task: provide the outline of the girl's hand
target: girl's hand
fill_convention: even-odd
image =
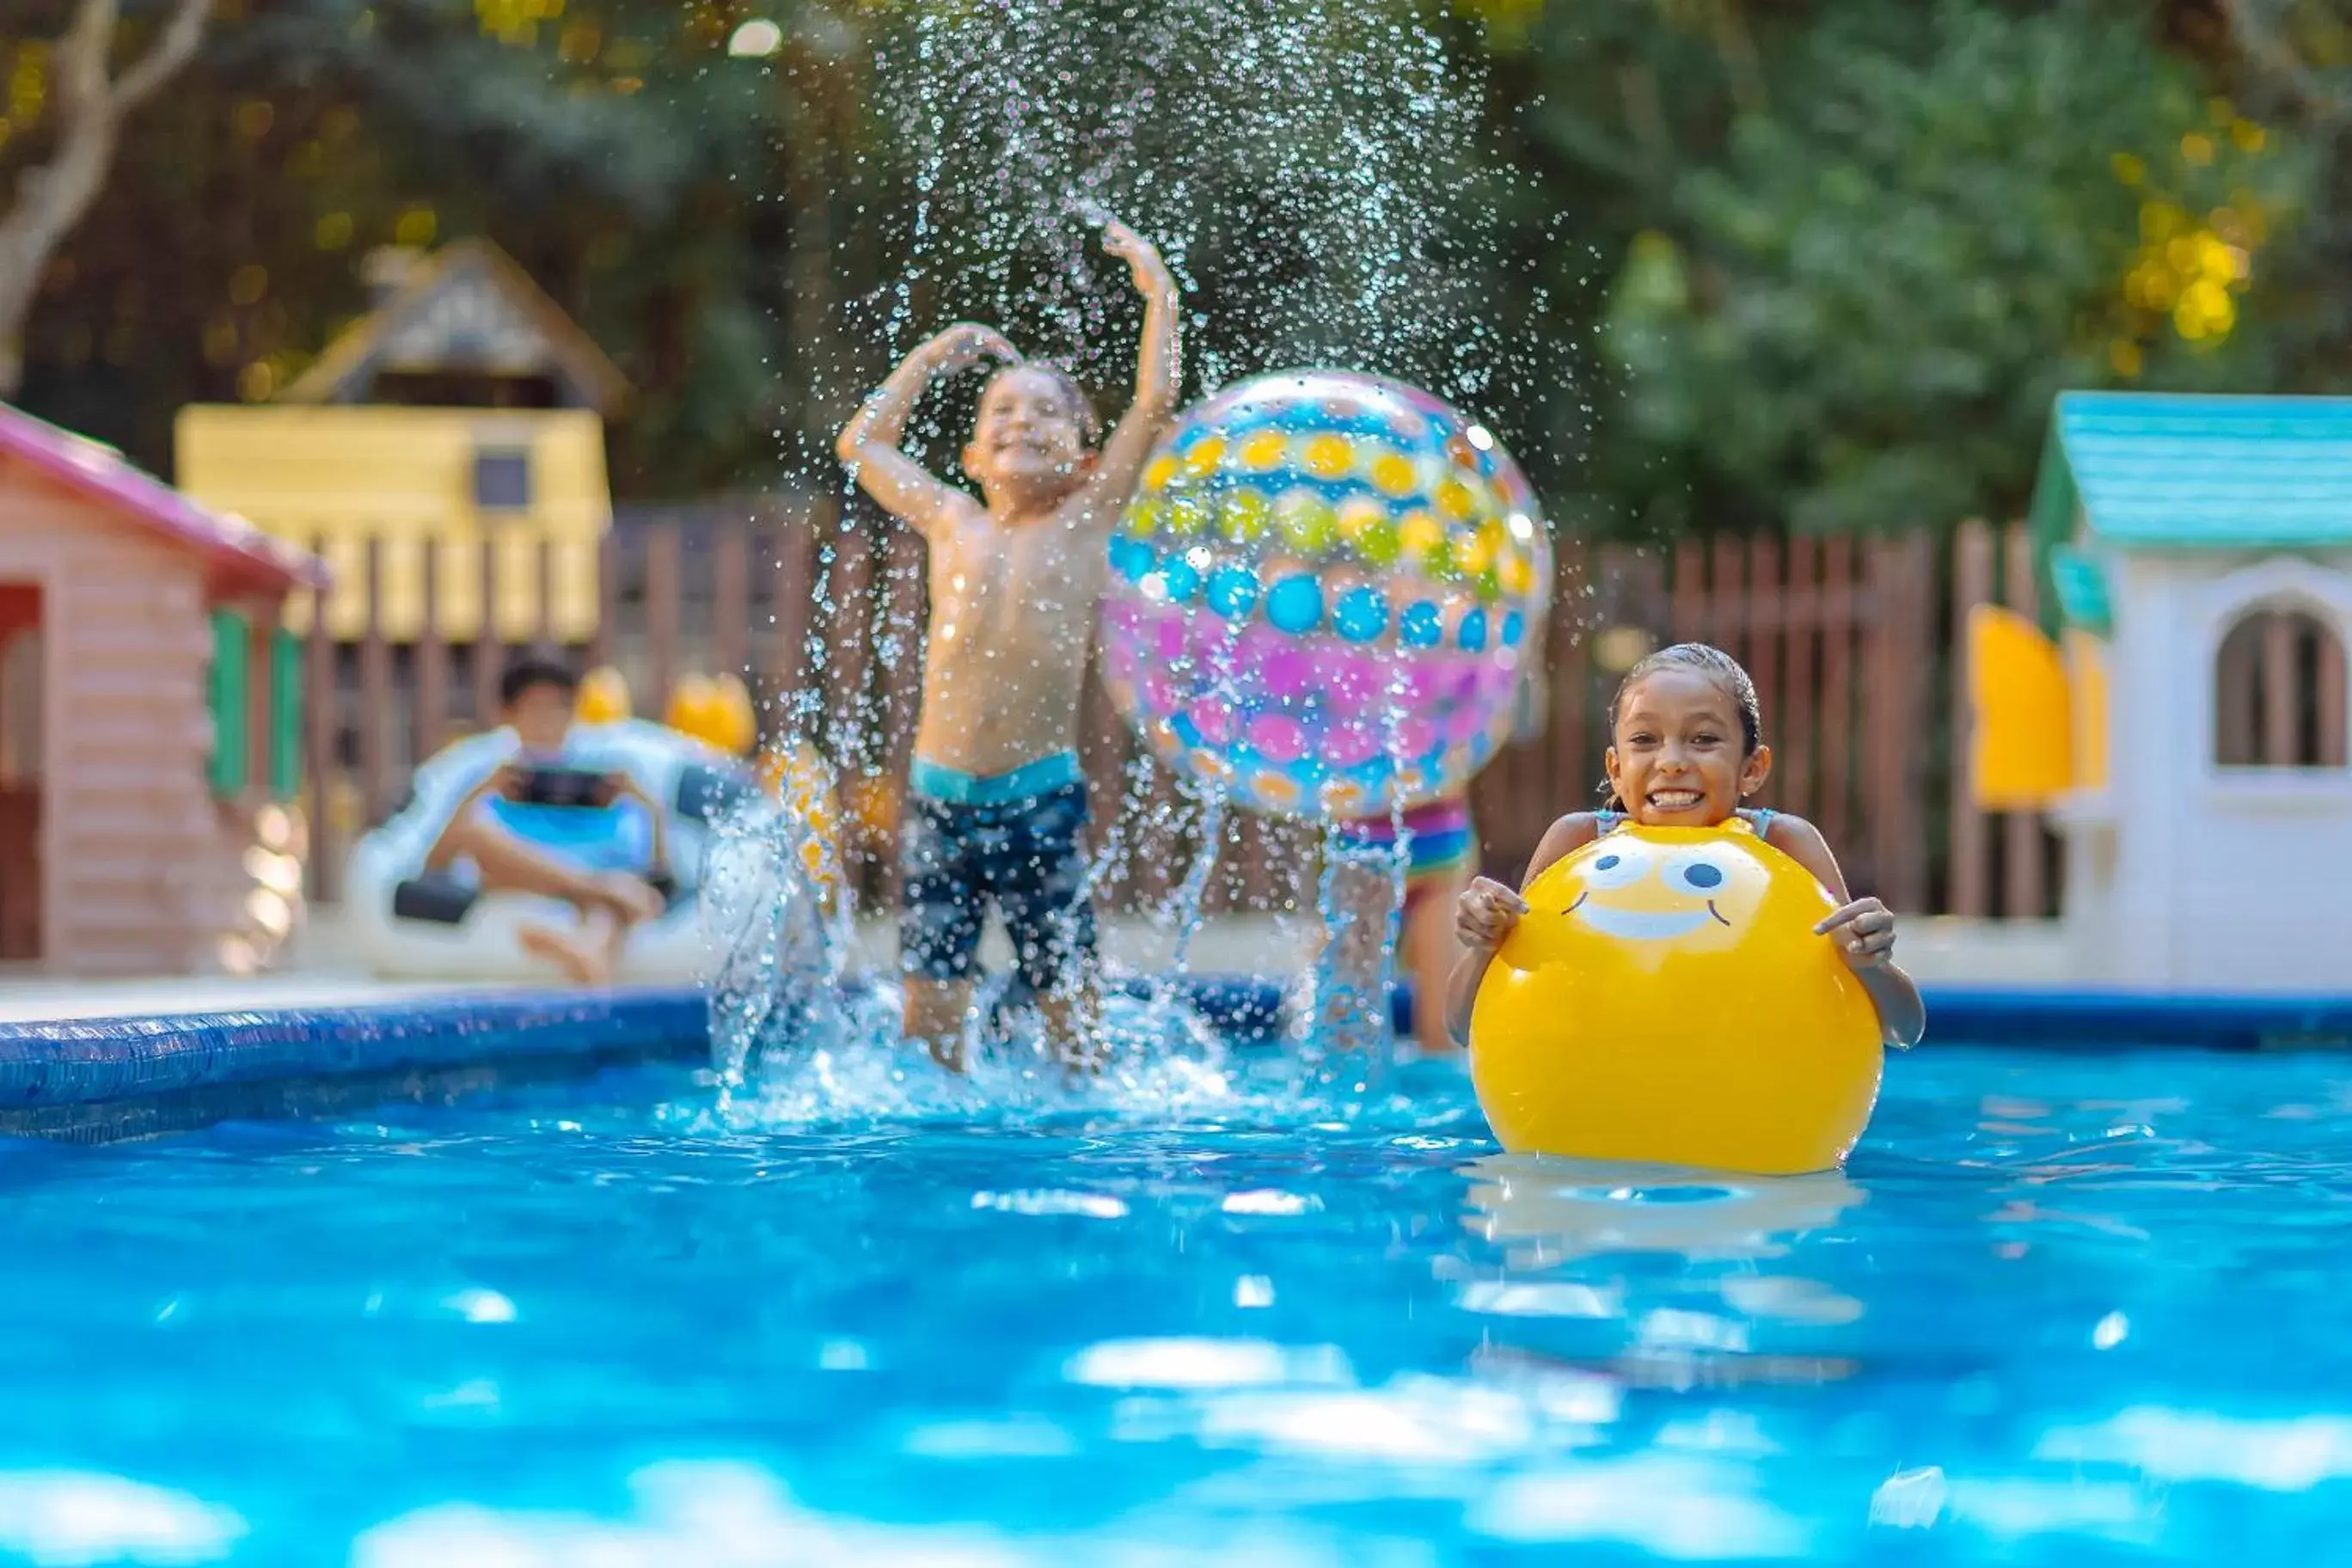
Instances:
[[[1457,900],[1457,936],[1464,946],[1475,950],[1491,950],[1500,945],[1529,908],[1518,893],[1500,882],[1483,877],[1475,879]]]
[[[1816,926],[1817,934],[1838,932],[1840,951],[1849,966],[1859,972],[1878,967],[1889,963],[1895,940],[1895,918],[1875,897],[1857,900],[1832,912]]]
[[[992,328],[966,321],[950,327],[926,343],[920,352],[926,363],[935,374],[944,376],[958,374],[986,359],[993,358],[1006,364],[1018,364],[1023,356],[1007,339]]]
[[[1112,219],[1104,223],[1104,251],[1129,262],[1135,289],[1149,299],[1173,293],[1173,281],[1166,265],[1152,244],[1121,222]]]

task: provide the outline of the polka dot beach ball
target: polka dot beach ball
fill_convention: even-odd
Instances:
[[[1366,816],[1434,798],[1465,784],[1507,738],[1518,681],[1552,587],[1551,544],[1536,498],[1494,435],[1433,396],[1382,377],[1312,370],[1264,375],[1233,385],[1184,415],[1156,452],[1110,544],[1111,584],[1102,611],[1103,668],[1116,704],[1162,759],[1256,811],[1299,816]]]

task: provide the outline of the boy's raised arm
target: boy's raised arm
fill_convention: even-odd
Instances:
[[[1090,488],[1106,502],[1100,521],[1107,524],[1134,489],[1149,454],[1174,413],[1180,374],[1178,289],[1164,262],[1151,244],[1123,224],[1113,221],[1105,226],[1105,250],[1129,262],[1135,287],[1146,300],[1135,400],[1105,443]]]
[[[836,443],[836,454],[858,484],[884,508],[926,536],[968,498],[922,468],[900,449],[906,426],[918,400],[932,382],[958,373],[989,356],[1018,363],[1020,353],[1000,334],[983,326],[965,322],[949,329],[911,353],[846,424]]]

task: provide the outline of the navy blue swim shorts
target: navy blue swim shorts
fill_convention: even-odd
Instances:
[[[1077,964],[1096,952],[1097,929],[1091,900],[1084,897],[1087,863],[1084,842],[1089,812],[1085,784],[1076,781],[1040,795],[1002,803],[951,802],[911,793],[900,840],[903,910],[899,930],[902,967],[907,973],[945,982],[972,977],[986,912],[992,904],[1006,926],[1022,983],[1034,994],[1048,994],[1066,983]]]

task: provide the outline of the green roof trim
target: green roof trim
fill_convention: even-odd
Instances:
[[[2095,560],[2071,546],[2063,544],[2051,548],[2045,558],[2045,567],[2063,623],[2104,637],[2112,635],[2112,606],[2105,570]]]
[[[2028,515],[2029,531],[2040,554],[2070,539],[2074,535],[2079,495],[2066,457],[2061,430],[2059,411],[2064,402],[2063,397],[2053,408],[2043,446]]]
[[[2054,405],[2040,460],[2036,481],[2027,516],[2027,537],[2033,553],[2037,577],[2048,591],[2042,596],[2041,620],[2044,629],[2054,634],[2067,614],[2065,588],[2057,579],[2053,553],[2074,538],[2079,495],[2063,449],[2058,405]]]
[[[2352,398],[2068,392],[2057,398],[2031,515],[2036,542],[2045,549],[2070,540],[2078,508],[2084,533],[2101,544],[2135,549],[2300,549],[2352,547]]]

